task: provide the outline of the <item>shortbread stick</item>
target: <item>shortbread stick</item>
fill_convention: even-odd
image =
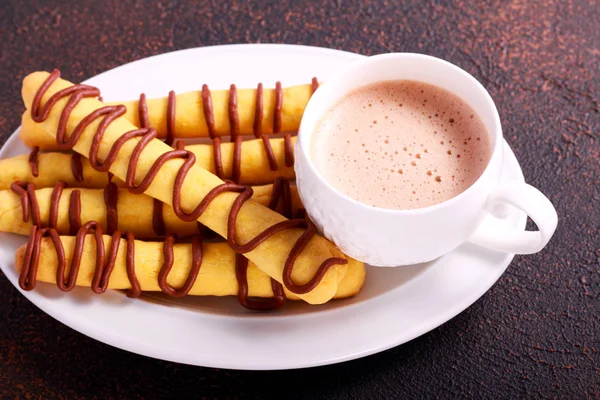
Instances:
[[[163,237],[167,234],[173,233],[181,237],[198,234],[199,228],[196,221],[188,222],[183,221],[176,216],[172,207],[143,194],[137,195],[111,185],[101,189],[66,188],[63,182],[59,182],[52,188],[33,189],[34,185],[20,184],[12,184],[13,190],[0,190],[0,231],[28,235],[33,225],[54,227],[61,235],[74,234],[81,225],[93,220],[100,224],[104,232],[111,234],[114,229],[132,233],[137,239],[153,239]],[[282,188],[276,189],[279,197],[274,199],[277,212],[296,215],[302,206],[296,187],[289,186],[289,197],[280,195]],[[273,185],[254,187],[253,199],[264,206],[270,206],[273,193]]]
[[[201,296],[229,296],[238,295],[239,287],[236,277],[236,255],[226,243],[203,243],[201,263],[197,278],[187,294]],[[164,243],[134,240],[134,265],[136,277],[142,291],[160,291],[159,278],[164,259]],[[174,288],[181,288],[189,276],[192,264],[192,244],[173,244],[174,262],[165,282]],[[59,262],[55,248],[50,237],[43,237],[41,241],[38,266],[35,278],[38,282],[56,283]],[[93,234],[87,234],[85,238],[80,266],[75,282],[76,286],[91,287],[96,267],[96,242]],[[349,265],[348,272],[340,284],[334,298],[343,298],[353,296],[359,292],[365,280],[365,269],[363,263],[352,261]],[[127,244],[124,238],[119,241],[116,260],[106,289],[131,289],[132,285],[127,273],[126,262]],[[273,297],[271,279],[252,263],[248,263],[247,275],[248,297]],[[73,258],[76,238],[72,236],[61,236],[60,241],[66,255],[66,266],[64,276],[68,276]],[[26,249],[25,245],[17,250],[15,257],[16,268],[21,273]],[[102,237],[108,260],[108,255],[112,240],[111,236],[103,235]],[[297,296],[285,289],[285,297],[297,301]]]
[[[215,148],[213,144],[202,144],[186,145],[185,149],[193,152],[196,157],[196,163],[201,167],[215,174],[219,172],[221,179],[229,179],[245,185],[256,185],[269,183],[280,177],[291,179],[295,177],[293,166],[286,158],[285,140],[281,138],[270,138],[269,142],[272,150],[273,167],[267,153],[262,139],[254,139],[241,142],[239,166],[239,172],[234,172],[234,157],[235,143],[225,142],[220,143],[220,154],[217,158],[221,163],[215,162]],[[43,180],[43,175],[49,172],[60,171],[61,179],[67,182],[74,178],[74,173],[68,174],[75,167],[83,168],[83,175],[95,179],[101,174],[93,170],[85,158],[74,160],[66,154],[56,152],[57,148],[56,139],[43,132],[41,127],[31,121],[30,112],[24,112],[22,122],[32,134],[22,138],[29,147],[34,148],[30,154],[17,156],[8,159],[0,160],[0,185],[10,183],[14,180],[20,180],[37,183],[36,179]],[[38,160],[38,172],[40,176],[35,177],[31,170],[31,164]],[[16,170],[17,176],[11,176],[4,169]],[[37,153],[36,147],[44,151],[54,151],[47,153]],[[292,137],[290,141],[293,149],[296,138]]]
[[[108,160],[107,167],[114,175],[126,181],[131,190],[140,191],[173,206],[180,218],[194,218],[227,239],[234,250],[242,252],[264,272],[310,303],[316,304],[325,302],[333,296],[347,269],[347,261],[336,247],[322,237],[314,234],[316,228],[302,220],[289,221],[275,212],[251,200],[247,201],[252,193],[243,187],[223,183],[218,177],[195,165],[192,154],[184,150],[175,151],[159,140],[152,137],[156,134],[150,129],[138,129],[122,116],[123,107],[107,107],[97,99],[99,90],[83,85],[75,85],[59,78],[59,73],[35,72],[25,78],[22,92],[25,105],[40,126],[50,135],[56,135],[57,141],[81,154],[93,157],[98,169],[102,168],[99,160]],[[73,134],[75,139],[69,143],[65,140]],[[194,210],[190,215],[183,210]]]

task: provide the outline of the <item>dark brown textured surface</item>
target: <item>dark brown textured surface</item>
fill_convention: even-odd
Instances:
[[[33,306],[0,273],[0,398],[156,398],[197,396],[207,398],[269,398],[281,393],[287,398],[379,399],[398,398],[600,398],[600,153],[599,138],[600,90],[600,13],[594,0],[411,2],[330,0],[321,5],[290,0],[274,2],[160,1],[107,0],[91,2],[33,1],[0,1],[0,132],[3,142],[18,125],[21,111],[20,80],[31,70],[59,67],[71,80],[81,80],[123,63],[175,49],[227,43],[286,42],[337,48],[367,54],[395,51],[423,52],[447,59],[472,73],[491,92],[501,114],[506,138],[520,161],[527,181],[544,191],[557,207],[560,220],[558,231],[549,246],[539,255],[516,257],[506,274],[484,297],[463,313],[441,327],[405,345],[365,359],[312,370],[252,373],[192,367],[143,358],[91,340],[58,323]]]

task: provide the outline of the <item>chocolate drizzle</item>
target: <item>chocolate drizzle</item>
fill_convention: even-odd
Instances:
[[[239,120],[238,106],[237,97],[237,89],[235,84],[231,84],[230,86],[228,104],[228,114],[230,125],[230,129],[231,139],[232,143],[238,137],[240,133]]]
[[[166,233],[166,229],[164,220],[163,215],[163,203],[157,199],[153,199],[153,210],[152,223],[153,229],[156,235],[160,237],[164,236]]]
[[[69,224],[70,226],[69,235],[75,235],[81,226],[81,194],[80,190],[72,190],[69,201]]]
[[[176,107],[176,97],[174,91],[170,91],[168,95],[167,114],[167,136],[165,140],[165,143],[170,146],[173,142],[175,137],[175,129]]]
[[[291,293],[304,294],[314,289],[332,266],[347,264],[347,259],[332,257],[322,262],[314,276],[305,284],[297,284],[291,278],[295,261],[316,232],[314,225],[303,219],[286,220],[271,226],[246,243],[240,244],[235,240],[237,215],[245,202],[252,197],[253,190],[237,184],[225,183],[213,188],[193,211],[187,212],[181,208],[181,191],[186,175],[195,163],[195,155],[187,150],[173,150],[159,156],[150,168],[140,183],[135,183],[135,174],[140,154],[149,142],[158,136],[153,128],[136,129],[125,133],[115,141],[102,163],[98,161],[99,146],[106,129],[114,120],[125,114],[126,110],[124,106],[105,106],[93,111],[81,120],[72,132],[70,137],[66,139],[66,129],[67,121],[72,111],[83,98],[94,98],[100,95],[99,89],[87,85],[77,84],[54,93],[41,108],[42,96],[60,76],[59,70],[54,70],[38,90],[33,99],[31,110],[31,116],[34,121],[39,123],[47,118],[52,108],[60,99],[68,97],[68,101],[61,112],[56,137],[56,143],[60,149],[72,149],[86,128],[97,118],[102,118],[93,136],[89,154],[90,163],[95,170],[107,172],[114,162],[120,149],[126,141],[135,138],[139,139],[129,159],[125,183],[131,193],[143,193],[150,185],[164,163],[169,160],[178,158],[184,160],[176,176],[173,191],[173,208],[177,216],[184,221],[193,221],[199,218],[211,202],[220,194],[226,192],[239,193],[231,208],[227,223],[227,240],[231,248],[238,253],[248,253],[272,236],[287,229],[301,228],[305,230],[293,246],[286,260],[283,270],[282,279],[285,286]]]
[[[269,204],[268,207],[273,210],[276,210],[279,203],[283,204],[282,205],[282,210],[281,214],[287,218],[290,219],[294,218],[293,211],[293,206],[291,190],[290,184],[289,180],[278,176],[274,182]]]
[[[22,209],[23,222],[27,222],[31,214],[32,224],[35,225],[40,226],[41,222],[39,206],[35,192],[35,187],[33,183],[28,183],[20,181],[15,181],[10,185],[11,190],[17,194],[20,198]]]
[[[121,237],[125,237],[127,243],[126,262],[126,272],[132,287],[126,294],[131,297],[138,297],[141,293],[141,289],[135,274],[134,255],[134,238],[132,234],[115,231],[111,238],[111,242],[107,255],[102,235],[102,228],[97,222],[91,221],[83,225],[76,233],[74,250],[68,275],[64,277],[67,263],[64,248],[57,231],[53,228],[41,228],[34,225],[31,231],[30,238],[27,244],[21,272],[19,279],[19,285],[24,290],[33,290],[36,285],[36,279],[40,255],[41,241],[44,236],[51,237],[57,256],[57,269],[56,282],[59,289],[66,292],[72,290],[76,283],[78,274],[81,264],[85,239],[89,232],[94,234],[96,246],[96,262],[91,287],[92,291],[97,294],[104,293],[108,286],[110,277],[115,265]]]
[[[74,177],[74,179],[78,182],[83,182],[84,178],[83,173],[83,167],[81,159],[81,155],[78,153],[74,152],[72,155],[71,163],[72,173]]]
[[[232,179],[234,183],[239,183],[241,178],[241,161],[242,137],[240,136],[235,137],[234,146],[232,166]]]
[[[253,130],[255,137],[260,138],[262,131],[263,106],[263,84],[259,83],[256,90],[255,109],[254,122],[253,126]]]
[[[209,136],[212,141],[213,147],[213,156],[215,173],[219,178],[223,179],[224,175],[223,168],[221,150],[221,137],[216,136],[213,107],[211,94],[208,86],[204,84],[201,92],[204,116],[207,124]]]
[[[232,180],[235,184],[240,182],[241,174],[241,147],[240,126],[236,86],[232,84],[229,91],[228,106],[228,113],[231,141],[235,144],[232,158]],[[201,91],[202,110],[207,127],[209,136],[213,144],[213,158],[215,173],[220,179],[224,178],[221,148],[222,139],[216,134],[215,117],[211,93],[208,85],[204,84]],[[253,133],[256,138],[262,140],[269,167],[273,171],[277,171],[279,167],[270,142],[268,135],[262,133],[262,124],[264,109],[263,83],[259,83],[256,90],[255,109],[253,127]],[[176,97],[174,91],[169,91],[167,107],[167,136],[165,143],[172,145],[175,137],[175,121],[176,115],[175,111]],[[281,82],[277,81],[275,88],[275,104],[273,118],[273,133],[280,133],[282,128],[283,92]],[[141,93],[138,104],[138,113],[141,128],[150,128],[146,95]],[[285,167],[293,167],[294,161],[292,134],[284,134],[284,147]],[[319,85],[317,78],[312,78],[311,85],[313,94]]]
[[[39,164],[38,158],[39,150],[40,150],[39,146],[34,146],[31,151],[28,158],[28,164],[30,165],[32,176],[37,177],[39,176],[39,168],[38,170]]]
[[[52,191],[50,201],[50,205],[48,226],[56,229],[57,227],[58,216],[60,199],[62,195],[63,189],[68,185],[63,181],[58,181],[55,185]]]
[[[209,136],[213,141],[215,138],[215,132],[216,132],[215,128],[214,113],[211,94],[210,90],[205,83],[202,87],[201,95],[202,99],[204,116],[208,129]]]
[[[271,299],[256,299],[248,297],[248,283],[247,279],[248,259],[238,253],[236,256],[236,277],[238,284],[238,300],[241,305],[249,309],[258,310],[266,310],[280,307],[285,301],[285,293],[281,284],[271,277],[271,285],[274,295]],[[273,184],[273,189],[268,207],[275,211],[278,205],[281,200],[282,206],[282,214],[287,218],[292,218],[292,200],[289,180],[280,177],[275,180]]]
[[[185,281],[181,288],[177,289],[174,288],[167,283],[167,278],[169,273],[172,268],[174,261],[174,254],[173,247],[175,240],[175,235],[168,235],[163,245],[163,264],[159,272],[158,279],[159,286],[164,293],[174,297],[182,297],[188,294],[196,280],[200,270],[203,257],[202,246],[202,239],[200,235],[195,235],[192,240],[191,251],[192,249],[192,263],[191,268]]]
[[[278,166],[268,135],[262,133],[263,105],[264,102],[263,87],[262,83],[259,83],[256,92],[255,110],[254,127],[254,134],[257,139],[262,139],[265,152],[271,170],[274,171],[278,170]],[[281,96],[281,88],[279,85],[279,96]],[[278,118],[274,115],[274,121]],[[274,114],[277,113],[277,109],[276,109]],[[276,93],[276,99],[278,96]]]
[[[283,286],[275,280],[271,279],[271,285],[274,295],[273,297],[264,299],[262,298],[252,298],[248,296],[248,283],[247,279],[248,259],[240,254],[236,254],[236,278],[238,282],[238,300],[240,304],[246,308],[253,310],[270,310],[282,306],[286,298],[283,290]]]
[[[19,277],[19,286],[24,290],[29,291],[34,289],[37,281],[36,279],[39,262],[39,255],[42,237],[46,236],[50,236],[56,250],[58,264],[56,268],[64,270],[64,266],[59,265],[65,263],[65,256],[64,249],[57,231],[51,228],[39,228],[34,225],[31,231],[29,241],[28,241],[21,270]],[[25,216],[25,208],[23,212]]]
[[[228,107],[228,112],[230,127],[230,139],[234,144],[232,160],[232,181],[235,183],[239,183],[241,178],[241,159],[242,137],[240,136],[239,117],[237,97],[237,89],[235,85],[231,84],[229,92]]]
[[[283,93],[282,89],[281,82],[277,81],[275,91],[275,108],[274,112],[273,133],[277,134],[281,132],[281,127],[282,123],[281,119],[281,115],[283,107]]]
[[[140,126],[142,128],[149,128],[149,117],[145,93],[141,93],[139,98],[138,105],[138,111]]]
[[[167,106],[166,136],[165,143],[172,146],[175,136],[176,101],[175,91],[170,91],[168,95]],[[141,93],[139,98],[138,105],[138,114],[140,126],[142,128],[150,128],[149,115],[145,93]]]

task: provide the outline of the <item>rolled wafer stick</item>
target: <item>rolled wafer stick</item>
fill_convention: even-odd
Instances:
[[[301,118],[308,101],[318,86],[318,81],[314,77],[311,84],[292,86],[283,89],[279,81],[274,88],[264,88],[261,83],[254,89],[238,89],[232,84],[228,90],[210,90],[207,85],[203,85],[203,89],[175,95],[172,91],[167,97],[148,99],[142,93],[138,100],[108,103],[113,106],[123,104],[127,110],[124,115],[133,125],[144,128],[152,127],[158,131],[158,138],[168,139],[169,144],[176,138],[192,138],[207,137],[214,138],[231,135],[233,139],[239,135],[254,135],[259,139],[265,134],[298,131]],[[30,147],[37,146],[46,151],[58,149],[55,142],[51,137],[43,135],[32,126],[21,130],[21,139]]]
[[[108,107],[96,99],[100,94],[97,89],[84,85],[75,85],[59,78],[59,73],[35,72],[25,78],[22,91],[24,102],[34,121],[66,149],[72,148],[79,153],[88,156],[96,170],[108,170],[126,182],[130,191],[143,192],[173,206],[176,214],[184,220],[197,220],[227,239],[234,251],[243,253],[263,271],[307,302],[314,304],[324,303],[333,297],[347,270],[347,259],[334,245],[315,233],[315,226],[304,220],[287,220],[280,215],[249,199],[253,192],[242,186],[223,183],[218,177],[195,165],[195,156],[186,150],[174,150],[155,138],[156,134],[152,129],[138,129],[121,116],[126,111],[124,107]]]
[[[185,149],[191,151],[196,157],[196,162],[199,166],[216,174],[223,179],[228,179],[244,185],[256,185],[269,183],[280,177],[291,179],[295,177],[293,166],[286,158],[285,141],[282,137],[270,139],[271,154],[275,169],[271,167],[271,160],[267,154],[262,140],[257,139],[240,142],[239,159],[234,158],[235,143],[220,143],[216,152],[214,145],[206,144],[187,145]],[[33,149],[29,155],[21,155],[6,159],[0,160],[0,188],[7,188],[14,180],[18,180],[37,183],[50,182],[39,187],[47,187],[59,179],[75,186],[75,182],[82,182],[79,186],[84,187],[85,182],[107,182],[106,173],[101,173],[94,170],[85,157],[81,157],[78,153],[68,154],[57,152],[39,153],[39,150],[56,150],[57,146],[55,139],[44,134],[27,143]],[[38,127],[37,123],[33,125],[27,112],[23,116],[24,124]],[[43,140],[51,140],[52,146],[45,145]],[[296,138],[291,138],[291,147],[295,142]]]
[[[33,289],[38,281],[56,284],[65,292],[76,286],[91,287],[94,292],[101,293],[108,289],[127,289],[129,295],[136,296],[142,291],[162,291],[168,295],[179,297],[184,295],[211,296],[239,296],[242,303],[250,308],[264,308],[274,303],[251,302],[250,297],[271,298],[275,295],[271,279],[251,262],[247,264],[247,269],[236,261],[236,253],[225,243],[204,243],[196,237],[190,244],[173,244],[171,236],[164,242],[148,242],[133,240],[133,236],[116,232],[112,236],[104,235],[87,234],[88,230],[83,227],[76,236],[60,236],[51,228],[36,230],[28,243],[17,250],[15,257],[16,269],[21,272],[20,285],[28,289]],[[351,261],[346,275],[340,284],[334,298],[350,297],[358,293],[364,283],[365,269],[362,263]],[[102,261],[98,262],[98,250],[97,238],[101,239]],[[285,289],[285,298],[297,300],[297,296]]]
[[[77,153],[67,153],[57,152],[41,153],[35,148],[27,155],[20,155],[0,160],[0,190],[7,190],[14,181],[21,181],[34,183],[37,188],[51,187],[56,181],[64,181],[71,187],[98,188],[105,186],[108,182],[108,173],[95,171],[86,158]],[[264,150],[261,143],[255,140],[243,142],[242,147],[243,151],[237,183],[248,185],[260,185],[270,183],[279,177],[294,179],[294,172],[293,167],[285,167],[283,144],[282,139],[273,139],[273,149],[277,159],[281,163],[282,167],[274,171],[269,168],[268,160],[261,155]],[[215,172],[215,165],[213,161],[213,147],[209,145],[189,145],[184,148],[195,154],[197,164],[213,173]],[[221,147],[222,155],[222,171],[225,179],[233,179],[233,168],[231,154],[233,147],[233,143],[223,143]],[[117,178],[113,179],[120,188],[125,184]]]
[[[57,181],[64,181],[70,186],[84,188],[102,188],[109,182],[109,175],[105,172],[100,172],[93,169],[86,158],[77,153],[70,154],[57,152],[47,153],[38,153],[34,151],[28,155],[21,155],[0,160],[0,190],[8,190],[14,181],[20,181],[34,183],[37,188],[52,187]],[[123,181],[119,185],[124,186]]]
[[[134,234],[137,239],[151,239],[163,237],[167,234],[173,233],[181,237],[190,236],[200,233],[197,221],[185,222],[176,216],[172,207],[143,194],[138,195],[130,193],[125,189],[118,189],[114,183],[99,189],[68,188],[64,182],[57,182],[54,187],[35,190],[35,184],[14,182],[11,190],[0,191],[0,231],[28,235],[33,225],[55,228],[60,235],[73,235],[84,224],[91,221],[97,221],[105,232],[111,234],[116,229]],[[285,215],[297,215],[302,206],[297,190],[284,179],[279,179],[272,185],[255,187],[252,199],[263,205],[274,209]]]

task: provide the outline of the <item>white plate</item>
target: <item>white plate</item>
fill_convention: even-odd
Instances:
[[[366,356],[406,342],[444,323],[472,304],[490,288],[505,270],[514,256],[465,245],[432,263],[392,269],[369,268],[365,288],[355,298],[315,307],[297,303],[270,314],[260,314],[243,310],[233,298],[189,298],[173,300],[154,293],[133,301],[115,290],[97,296],[88,288],[77,288],[69,293],[62,293],[53,285],[39,284],[35,291],[22,293],[43,311],[70,327],[92,338],[122,349],[156,358],[195,365],[237,369],[287,369],[330,364]],[[199,88],[206,82],[213,88],[225,88],[234,81],[239,87],[254,86],[260,81],[270,86],[280,79],[284,85],[308,83],[313,76],[325,80],[339,68],[363,56],[328,49],[282,45],[236,45],[191,49],[162,55],[130,63],[99,75],[85,82],[99,87],[107,101],[135,98],[143,91],[150,96],[164,96],[171,89],[181,92]],[[10,281],[18,288],[14,262],[14,250],[26,241],[23,237],[0,233],[0,266]],[[522,173],[513,153],[507,147],[504,179],[523,181]],[[0,157],[5,158],[28,151],[15,133],[0,150]],[[490,219],[483,223],[507,224],[514,228],[525,229],[526,216],[514,209],[510,217],[502,221]]]

